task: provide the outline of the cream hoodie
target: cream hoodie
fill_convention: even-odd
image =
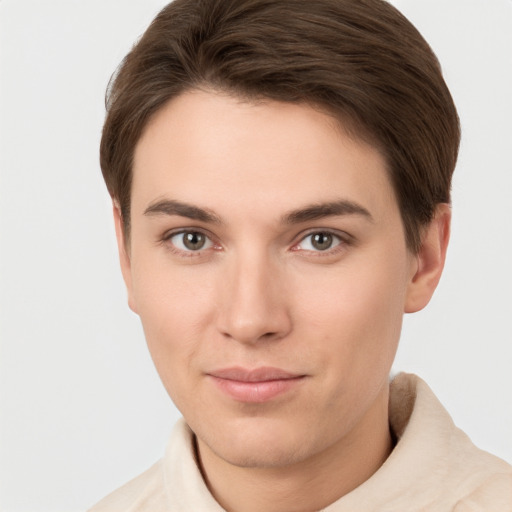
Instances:
[[[504,461],[475,447],[466,435],[454,425],[449,415],[426,384],[415,375],[400,374],[391,382],[390,403],[390,424],[398,439],[398,443],[386,461],[374,475],[358,487],[323,510],[328,512],[512,512],[512,467]],[[206,487],[194,458],[193,435],[184,420],[180,420],[173,430],[164,457],[148,470],[99,502],[89,512],[224,512]]]

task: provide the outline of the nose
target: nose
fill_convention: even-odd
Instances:
[[[292,330],[292,322],[288,306],[289,300],[282,272],[279,267],[279,263],[272,263],[269,258],[263,255],[256,256],[254,252],[244,257],[240,256],[235,261],[231,262],[229,270],[224,275],[218,310],[218,328],[223,336],[248,344],[253,344],[266,340],[277,340],[285,337]]]

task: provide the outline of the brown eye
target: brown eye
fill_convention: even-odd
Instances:
[[[333,236],[329,233],[316,233],[311,236],[311,245],[316,249],[320,251],[324,251],[332,247],[333,241]]]
[[[316,252],[326,252],[344,243],[340,236],[326,231],[317,231],[305,236],[296,247],[297,250]]]
[[[189,232],[183,234],[183,243],[186,248],[190,250],[201,250],[204,246],[206,241],[206,237],[202,233],[196,232]]]
[[[185,252],[196,251],[207,249],[213,245],[212,242],[204,233],[196,231],[185,231],[172,235],[168,240],[178,249]]]

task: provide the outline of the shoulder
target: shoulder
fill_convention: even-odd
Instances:
[[[88,512],[153,512],[156,510],[162,510],[166,500],[163,476],[162,461],[159,461],[147,470],[115,491],[108,495],[90,509]]]
[[[163,458],[143,473],[106,497],[87,512],[146,512],[207,510],[218,512],[222,510],[210,493],[203,479],[196,460],[193,433],[182,418],[174,425]]]
[[[449,470],[455,474],[460,475],[458,484],[460,497],[454,508],[454,512],[485,512],[489,511],[512,512],[512,466],[503,460],[476,447],[462,431],[454,442],[456,450],[453,455]]]
[[[487,511],[512,512],[512,466],[505,461],[476,447],[467,435],[454,424],[450,416],[437,399],[425,382],[413,375],[401,374],[393,381],[391,389],[391,420],[400,440],[397,446],[399,452],[407,459],[407,463],[401,469],[409,471],[414,462],[421,465],[416,485],[426,489],[431,488],[436,497],[433,502],[444,505],[450,504],[449,509],[458,512],[482,512]]]
[[[91,508],[88,512],[155,512],[169,509],[166,479],[166,455],[145,471],[108,495]],[[179,448],[183,445],[189,444],[185,428],[182,421],[178,420],[171,432],[168,443],[168,448],[173,447],[179,452],[177,460],[181,463],[187,456],[187,449],[182,447],[180,453]]]
[[[505,512],[512,512],[512,469],[507,471],[493,474],[475,483],[472,490],[457,502],[453,510],[455,512],[486,512],[490,511]]]

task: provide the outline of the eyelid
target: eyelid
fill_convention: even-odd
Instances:
[[[172,252],[179,255],[190,257],[203,255],[207,251],[214,249],[218,250],[221,248],[215,236],[210,233],[209,231],[202,228],[192,226],[190,227],[183,227],[171,229],[165,232],[160,238],[158,242],[164,245]],[[205,248],[199,249],[195,251],[191,250],[181,249],[171,242],[171,239],[175,236],[187,233],[199,233],[205,236],[210,243],[210,246]]]
[[[296,241],[292,243],[291,251],[302,251],[322,255],[326,255],[331,254],[337,250],[353,244],[354,240],[353,236],[344,231],[331,228],[312,228],[299,234],[295,239]],[[331,235],[339,240],[339,243],[324,251],[318,250],[299,249],[297,246],[307,238],[311,236],[319,233]]]
[[[179,255],[192,256],[199,256],[210,250],[221,250],[223,249],[216,236],[209,231],[201,227],[192,226],[169,229],[159,238],[158,243],[167,246],[169,250]],[[333,228],[310,228],[297,235],[291,245],[290,250],[299,252],[300,251],[314,254],[319,256],[332,254],[355,243],[354,237],[345,231],[341,231]],[[183,250],[170,243],[170,239],[177,235],[192,232],[202,233],[211,243],[209,247],[195,251],[191,250]],[[300,249],[296,247],[308,237],[320,233],[329,234],[339,239],[339,243],[325,251],[317,250]]]

